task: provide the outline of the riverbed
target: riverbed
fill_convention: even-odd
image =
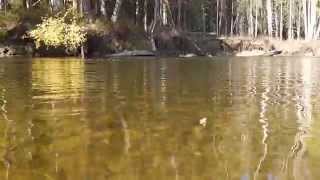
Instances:
[[[297,180],[320,179],[320,153],[320,58],[272,57],[241,57],[194,58],[186,59],[174,58],[155,59],[123,59],[105,60],[101,59],[84,61],[77,59],[41,59],[13,58],[0,60],[0,179],[21,180],[96,180],[113,179],[117,180],[190,179],[194,180],[225,179]]]

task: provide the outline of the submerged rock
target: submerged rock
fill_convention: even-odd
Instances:
[[[8,46],[3,46],[5,47],[0,47],[0,57],[4,57],[13,56],[15,53],[15,49],[12,48]]]
[[[20,56],[23,56],[32,55],[34,51],[34,47],[32,45],[26,44],[28,45],[0,45],[0,57]]]

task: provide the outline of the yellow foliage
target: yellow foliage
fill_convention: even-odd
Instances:
[[[65,46],[66,48],[75,49],[83,44],[86,40],[86,34],[82,27],[78,25],[75,19],[72,19],[71,22],[66,22],[65,17],[67,16],[62,16],[64,17],[52,17],[44,18],[42,23],[37,25],[35,29],[29,32],[29,36],[35,40],[36,46],[38,48],[40,47],[41,43],[42,43],[47,46],[57,47],[61,46]]]

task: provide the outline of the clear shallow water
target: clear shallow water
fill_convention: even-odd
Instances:
[[[105,180],[156,180],[160,179],[223,180],[227,179],[244,180],[297,180],[320,179],[320,80],[320,59],[296,58],[218,58],[216,59],[195,59],[183,60],[173,59],[151,60],[89,61],[85,62],[74,59],[9,59],[0,61],[0,179],[21,180]],[[207,119],[205,126],[200,124],[200,119]]]

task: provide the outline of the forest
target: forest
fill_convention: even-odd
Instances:
[[[0,41],[7,42],[27,41],[32,43],[36,41],[45,46],[64,47],[69,46],[78,48],[83,44],[87,44],[86,51],[103,51],[117,52],[127,49],[148,49],[157,50],[161,48],[159,44],[169,39],[177,43],[177,37],[186,37],[190,32],[210,34],[215,37],[237,37],[253,39],[266,38],[281,40],[317,40],[320,34],[319,1],[315,0],[196,0],[77,0],[0,0]],[[50,26],[49,17],[59,18],[63,23],[77,25],[71,27],[78,27],[77,31],[64,30],[62,34],[57,33],[57,27]],[[32,36],[28,33],[47,21],[48,25],[42,26],[44,31],[52,29],[51,33],[42,33]],[[191,41],[192,46],[196,46],[193,40],[189,38],[180,38],[176,47]],[[92,50],[91,44],[103,44],[109,47],[99,47],[100,50]],[[51,21],[52,25],[60,26],[58,22]],[[173,49],[186,49],[186,44],[181,48],[170,48]],[[69,42],[59,42],[67,38]],[[69,33],[73,37],[66,37]],[[102,39],[106,40],[98,43]]]

